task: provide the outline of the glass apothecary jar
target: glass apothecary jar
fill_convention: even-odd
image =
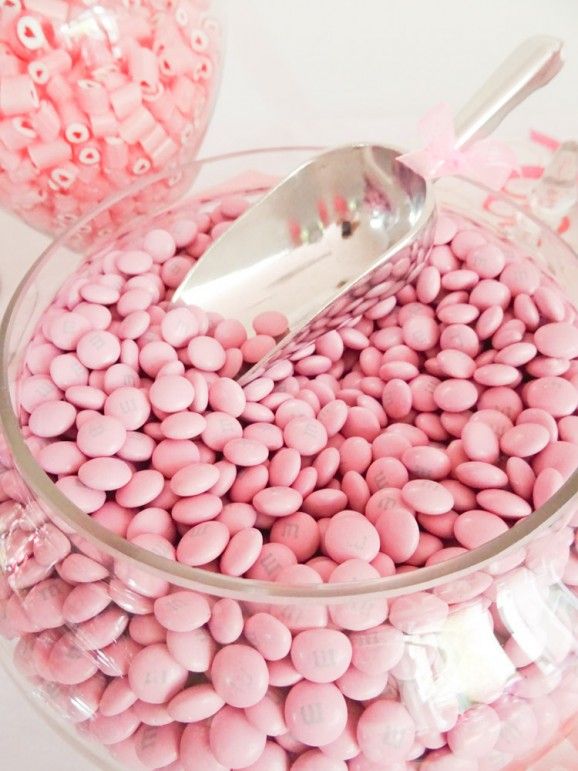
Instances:
[[[53,235],[61,232],[106,197],[120,193],[124,205],[102,213],[97,224],[100,232],[110,233],[123,222],[174,193],[172,173],[130,198],[124,192],[141,177],[171,170],[173,174],[195,157],[213,110],[220,82],[224,52],[223,13],[219,0],[106,0],[102,2],[57,0],[8,0],[0,9],[0,203],[35,228]]]
[[[377,580],[297,585],[235,578],[189,567],[142,548],[109,531],[66,499],[34,460],[37,447],[22,434],[17,417],[18,376],[38,320],[66,280],[86,258],[103,253],[116,239],[134,238],[152,219],[144,216],[98,240],[98,223],[122,198],[94,210],[44,252],[22,282],[9,307],[1,329],[0,418],[3,435],[0,516],[2,574],[0,578],[0,626],[4,664],[30,696],[69,734],[99,756],[102,767],[204,771],[246,767],[261,771],[343,769],[354,771],[488,771],[529,769],[573,731],[578,709],[576,505],[578,500],[576,472],[545,504],[494,540],[445,562]],[[510,202],[468,181],[448,178],[436,186],[440,204],[525,249],[577,302],[578,266],[576,255],[558,236]],[[158,206],[152,225],[173,226],[191,213],[209,209],[225,195],[240,194],[253,200],[312,153],[312,148],[252,151],[198,162],[189,169],[194,180],[177,201]],[[298,674],[287,656],[295,638],[310,630],[329,630],[351,646],[351,662],[336,684],[322,675],[307,681]],[[230,704],[219,701],[210,685],[216,656],[238,663],[228,682]],[[317,648],[312,636],[312,668],[338,667],[342,643]],[[62,613],[63,601],[82,586],[87,605],[66,620]],[[90,254],[70,251],[80,230],[96,240]],[[125,191],[130,200],[163,181],[159,176]],[[267,660],[266,673],[244,666],[256,650]],[[263,558],[262,578],[273,577],[280,566]],[[152,615],[160,599],[167,618],[165,627]],[[196,608],[184,623],[169,620],[187,607]],[[251,700],[263,686],[258,708]]]

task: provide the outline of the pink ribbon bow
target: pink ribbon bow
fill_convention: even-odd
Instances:
[[[427,178],[432,179],[444,176],[457,175],[468,177],[496,190],[503,186],[517,166],[516,158],[512,149],[503,142],[493,139],[486,139],[474,142],[466,149],[455,149],[456,138],[452,114],[448,104],[442,102],[426,113],[417,126],[424,143],[423,149],[401,155],[399,160],[414,171]]]

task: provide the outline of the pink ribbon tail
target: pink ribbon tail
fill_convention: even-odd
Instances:
[[[424,146],[420,149],[399,156],[400,162],[427,179],[434,179],[439,177],[460,175],[468,177],[496,190],[502,187],[517,167],[517,163],[514,151],[506,143],[493,139],[486,139],[473,143],[469,148],[462,150],[455,149],[455,133],[451,112],[448,104],[442,103],[429,110],[419,123],[418,127]]]

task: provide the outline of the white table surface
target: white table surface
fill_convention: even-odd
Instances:
[[[553,84],[533,97],[504,122],[498,133],[505,137],[525,137],[532,126],[561,138],[578,138],[578,2],[574,0],[485,0],[477,3],[460,0],[240,0],[229,0],[228,57],[217,109],[202,150],[203,155],[266,145],[335,144],[352,140],[369,140],[407,146],[416,141],[416,120],[432,105],[444,99],[457,109],[507,52],[526,36],[538,33],[555,34],[567,40],[566,67]],[[78,756],[43,724],[11,683],[3,679],[0,688],[0,770],[5,771],[92,771],[97,768]],[[0,212],[3,247],[0,256],[0,311],[23,271],[47,241],[7,214]]]

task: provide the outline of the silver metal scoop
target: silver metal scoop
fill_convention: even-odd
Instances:
[[[198,306],[241,320],[249,330],[253,317],[265,310],[278,310],[287,316],[290,328],[267,355],[238,378],[241,385],[261,375],[279,359],[297,359],[310,353],[315,339],[328,330],[354,324],[373,305],[394,294],[417,274],[431,250],[436,216],[433,184],[397,161],[400,150],[366,143],[328,150],[300,167],[243,214],[208,250],[183,280],[173,296],[173,302]],[[562,67],[562,41],[546,35],[527,39],[505,61],[461,111],[455,121],[457,149],[490,133],[516,105],[526,99],[532,92],[548,83]]]

